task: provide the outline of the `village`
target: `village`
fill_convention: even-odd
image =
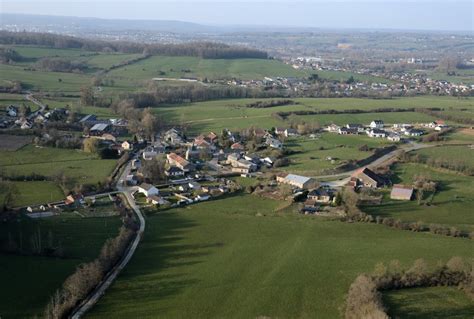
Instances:
[[[357,192],[366,189],[391,188],[390,198],[397,200],[410,200],[414,198],[415,188],[411,185],[391,185],[390,179],[365,165],[357,169],[352,168],[342,177],[335,181],[326,181],[316,176],[304,176],[291,173],[291,162],[287,157],[285,141],[292,138],[317,139],[323,134],[358,135],[376,139],[385,139],[396,146],[388,149],[390,153],[377,155],[371,161],[383,156],[389,159],[393,157],[398,146],[409,145],[425,134],[447,131],[449,127],[441,120],[425,123],[398,123],[387,125],[381,120],[375,119],[366,124],[350,123],[341,126],[332,124],[312,132],[299,133],[297,129],[290,127],[278,127],[269,129],[251,128],[238,132],[223,130],[220,135],[213,132],[204,133],[194,137],[188,137],[180,128],[171,128],[157,134],[149,141],[138,134],[126,139],[122,137],[126,131],[127,121],[119,119],[100,120],[92,113],[79,118],[75,125],[81,125],[83,129],[82,139],[96,141],[98,146],[120,156],[127,154],[129,164],[123,167],[117,184],[133,188],[133,195],[136,203],[147,209],[160,210],[206,201],[242,190],[261,196],[297,203],[298,211],[304,214],[326,215],[341,214],[341,210],[336,208],[340,203],[341,190],[347,188]],[[64,201],[27,207],[27,214],[33,218],[52,216],[51,210],[57,213],[62,209],[77,208],[86,205],[85,196],[81,194],[71,194]],[[30,129],[54,116],[67,116],[63,109],[54,109],[46,113],[38,112],[31,116],[32,126],[27,128],[23,125],[25,118],[16,119],[15,123],[22,129]],[[254,179],[259,182],[257,186],[246,188],[241,179]],[[95,201],[95,194],[88,194],[88,207]],[[11,118],[16,109],[12,105],[9,109]],[[290,168],[282,171],[281,166]]]

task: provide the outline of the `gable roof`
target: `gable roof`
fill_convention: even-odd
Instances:
[[[411,199],[413,195],[414,189],[413,187],[399,184],[395,184],[392,189],[390,196],[391,198],[398,199],[405,199],[409,200]]]
[[[366,167],[356,172],[356,176],[364,175],[371,179],[375,182],[379,184],[384,184],[384,179],[368,168]]]
[[[311,178],[309,177],[292,174],[288,174],[287,176],[286,174],[285,180],[289,181],[290,182],[301,184],[304,184],[311,180]]]

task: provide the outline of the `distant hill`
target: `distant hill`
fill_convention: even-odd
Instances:
[[[130,30],[143,30],[180,33],[207,32],[216,31],[217,27],[208,26],[195,23],[170,20],[138,20],[116,19],[109,19],[62,16],[36,15],[26,14],[0,13],[0,27],[4,29],[8,26],[16,25],[20,27],[38,28],[40,32],[59,26],[65,27],[71,30],[105,30],[109,31]]]

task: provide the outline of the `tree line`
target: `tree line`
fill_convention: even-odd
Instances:
[[[383,304],[381,291],[419,287],[425,287],[446,286],[457,287],[466,293],[468,297],[474,300],[474,271],[472,262],[467,262],[460,257],[453,257],[444,264],[439,264],[433,269],[422,259],[415,260],[413,265],[407,269],[403,269],[398,260],[392,260],[388,266],[382,263],[377,264],[372,274],[360,274],[350,286],[346,302],[345,319],[357,319],[374,318],[381,319],[389,317]]]
[[[150,44],[122,41],[112,42],[101,40],[80,38],[76,37],[55,34],[28,32],[20,32],[0,31],[0,44],[9,45],[40,45],[54,48],[71,49],[78,49],[90,51],[103,52],[140,53],[147,55],[191,56],[200,57],[206,59],[223,59],[248,58],[267,59],[268,55],[266,52],[245,47],[236,46],[232,46],[220,43],[206,42],[196,42],[180,44]]]

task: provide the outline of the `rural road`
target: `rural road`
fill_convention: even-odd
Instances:
[[[35,98],[34,98],[33,94],[29,93],[24,96],[26,100],[27,100],[39,106],[39,110],[36,111],[31,114],[34,115],[38,113],[39,112],[44,112],[45,108],[46,110],[46,105],[45,105]]]
[[[125,176],[129,174],[131,163],[130,161],[126,166],[117,184],[118,193],[122,193],[126,198],[130,206],[138,217],[140,226],[135,237],[126,254],[122,259],[119,264],[110,271],[99,285],[79,307],[72,314],[71,318],[76,319],[80,318],[95,305],[105,292],[112,284],[120,273],[126,266],[134,254],[144,233],[145,227],[145,220],[140,210],[132,196],[132,192],[133,188],[125,187],[121,185],[120,181],[125,180]]]

